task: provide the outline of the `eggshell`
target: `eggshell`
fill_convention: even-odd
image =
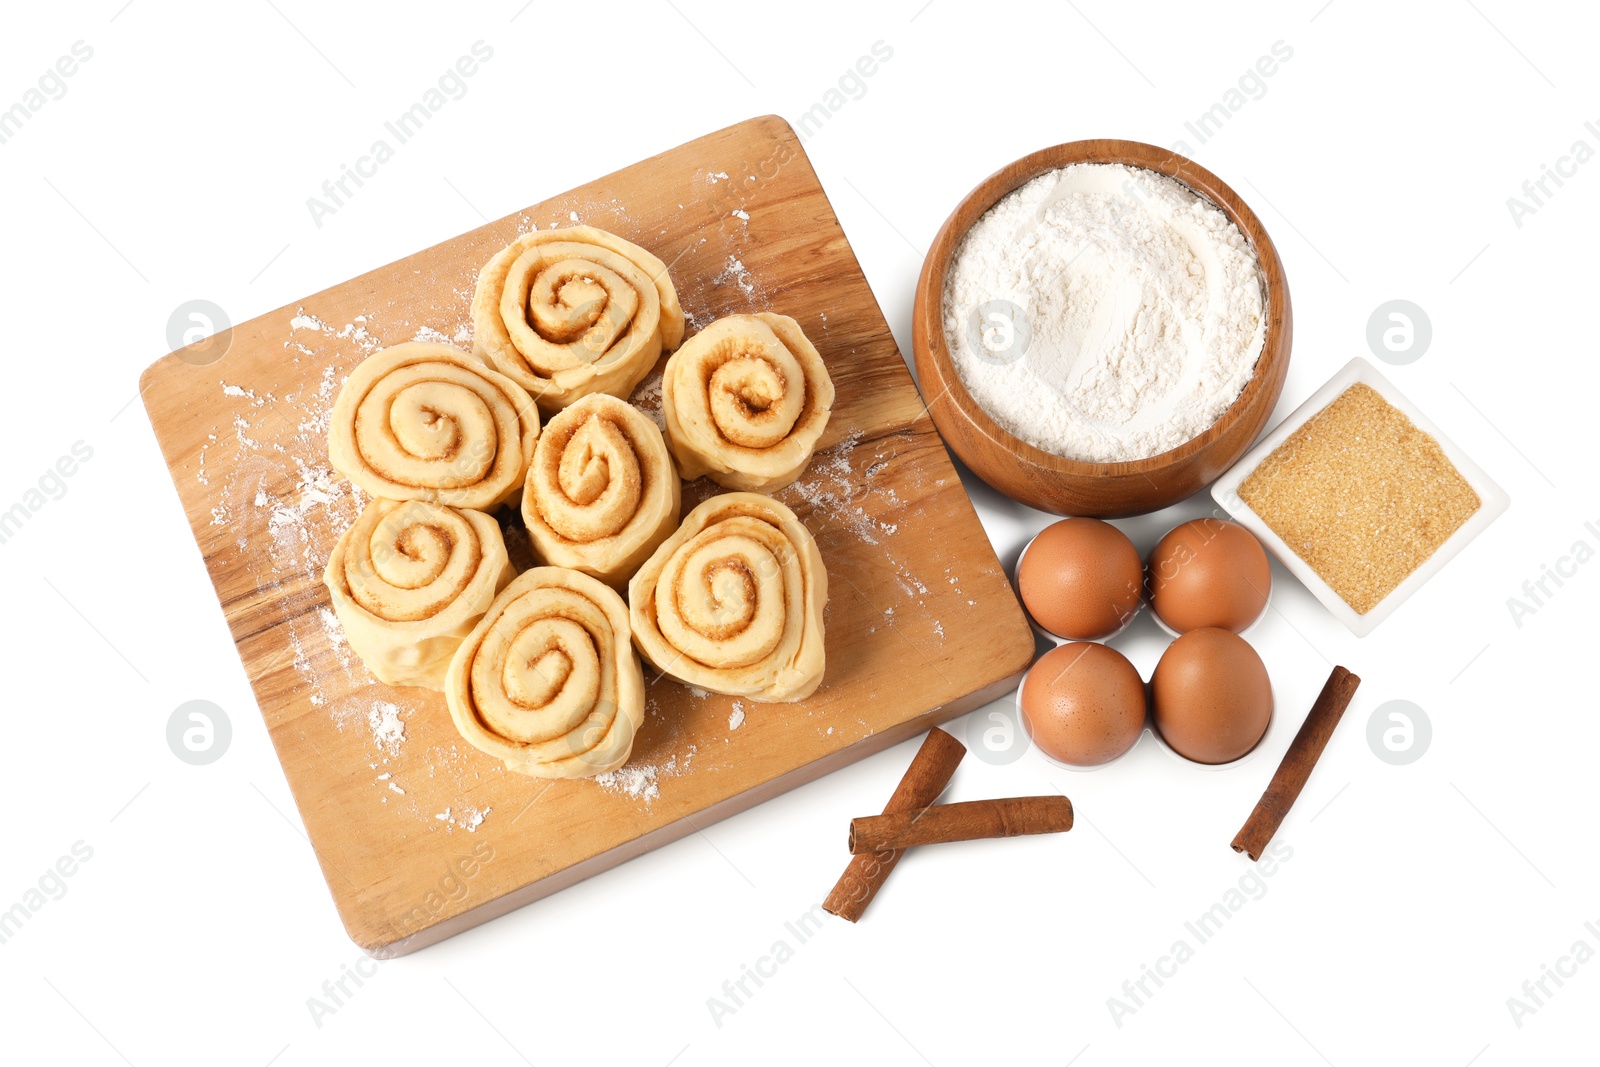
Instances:
[[[1268,727],[1273,707],[1270,679],[1261,658],[1245,639],[1220,627],[1195,629],[1177,638],[1163,654],[1152,677],[1150,700],[1155,727],[1168,745],[1182,757],[1204,764],[1228,763],[1243,756],[1258,743]]]
[[[1204,627],[1218,627],[1238,633],[1252,625],[1265,610],[1271,586],[1271,573],[1267,554],[1257,539],[1241,525],[1214,518],[1203,518],[1180,524],[1164,536],[1149,556],[1147,577],[1152,607],[1162,622],[1180,634]]]
[[[1141,606],[1142,565],[1136,548],[1123,532],[1102,520],[1081,517],[1061,520],[1044,529],[1029,545],[1018,567],[1017,581],[1020,597],[1036,624],[1058,637],[1079,640],[1099,640],[1117,633]]]
[[[1034,743],[1050,758],[1072,766],[1088,767],[1106,763],[1125,753],[1139,738],[1146,716],[1145,686],[1135,668],[1122,654],[1107,646],[1088,642],[1073,642],[1050,650],[1035,663],[1022,683],[1019,700],[1024,726]]]

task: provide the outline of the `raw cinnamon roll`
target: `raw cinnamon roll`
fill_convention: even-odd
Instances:
[[[575,226],[525,234],[494,256],[480,271],[472,306],[475,346],[494,366],[526,388],[547,412],[557,410],[590,393],[603,392],[625,398],[652,368],[663,349],[672,350],[683,340],[684,316],[666,267],[658,258],[633,243],[596,227]]]
[[[686,481],[705,475],[726,488],[771,493],[794,481],[805,468],[830,415],[834,392],[825,364],[793,318],[769,313],[721,318],[689,340],[669,360],[663,378],[663,402],[669,446]]]
[[[526,480],[521,509],[534,550],[549,564],[574,568],[619,588],[677,525],[680,502],[680,482],[660,430],[651,419],[626,402],[605,394],[592,394],[564,409],[545,426]]]
[[[582,573],[559,567],[539,567],[523,572],[495,598],[486,615],[459,647],[449,667],[444,693],[458,731],[471,745],[502,760],[514,772],[545,778],[587,777],[612,771],[626,762],[645,711],[641,665],[633,649],[627,608],[617,591]]]
[[[512,380],[486,367],[478,358],[447,345],[411,342],[376,352],[356,367],[339,391],[329,422],[329,456],[333,467],[374,497],[399,500],[424,500],[456,507],[488,510],[512,499],[520,490],[539,432],[538,411],[529,394]]]
[[[461,642],[481,618],[498,592],[515,576],[497,522],[486,514],[418,501],[373,500],[335,545],[323,577],[349,644],[377,679],[391,685],[413,685],[442,690],[450,659]]]
[[[681,526],[640,569],[628,586],[633,630],[640,651],[660,670],[683,682],[721,693],[777,702],[799,700],[811,694],[820,683],[825,669],[823,611],[827,598],[827,574],[813,537],[785,505],[769,497],[752,493],[732,493],[715,496],[690,512]]]

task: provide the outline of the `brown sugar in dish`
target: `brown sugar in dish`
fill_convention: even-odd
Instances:
[[[1478,495],[1433,438],[1369,386],[1357,382],[1288,437],[1240,484],[1239,497],[1357,613],[1365,615],[1429,558],[1482,505]]]

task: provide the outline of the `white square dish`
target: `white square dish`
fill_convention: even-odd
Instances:
[[[1509,496],[1367,360],[1357,357],[1348,363],[1263,438],[1212,485],[1211,495],[1233,518],[1252,532],[1324,605],[1359,638],[1371,632],[1509,507]],[[1407,417],[1419,429],[1433,437],[1453,465],[1479,496],[1481,506],[1439,548],[1366,614],[1358,613],[1299,556],[1241,498],[1238,490],[1243,481],[1292,434],[1355,384],[1366,384]]]

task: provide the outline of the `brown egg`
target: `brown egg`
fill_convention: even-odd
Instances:
[[[1140,607],[1142,567],[1137,550],[1124,533],[1108,523],[1092,518],[1067,518],[1045,528],[1029,545],[1018,567],[1017,580],[1022,601],[1036,623],[1055,636],[1078,640],[1098,640],[1115,634]]]
[[[1244,638],[1221,628],[1207,627],[1193,630],[1177,638],[1164,653],[1151,679],[1151,702],[1154,724],[1162,737],[1179,755],[1202,764],[1228,763],[1246,754],[1257,744],[1267,729],[1273,706],[1270,680],[1261,658]]]
[[[1272,581],[1267,554],[1257,539],[1242,526],[1213,517],[1184,522],[1166,534],[1150,554],[1147,571],[1152,607],[1162,621],[1179,634],[1203,627],[1218,627],[1238,633],[1257,620],[1265,609]]]
[[[1145,687],[1136,670],[1122,654],[1107,646],[1088,642],[1074,642],[1050,650],[1035,663],[1022,683],[1019,700],[1024,726],[1034,743],[1048,756],[1064,764],[1087,767],[1106,763],[1127,751],[1139,738],[1146,716]]]

